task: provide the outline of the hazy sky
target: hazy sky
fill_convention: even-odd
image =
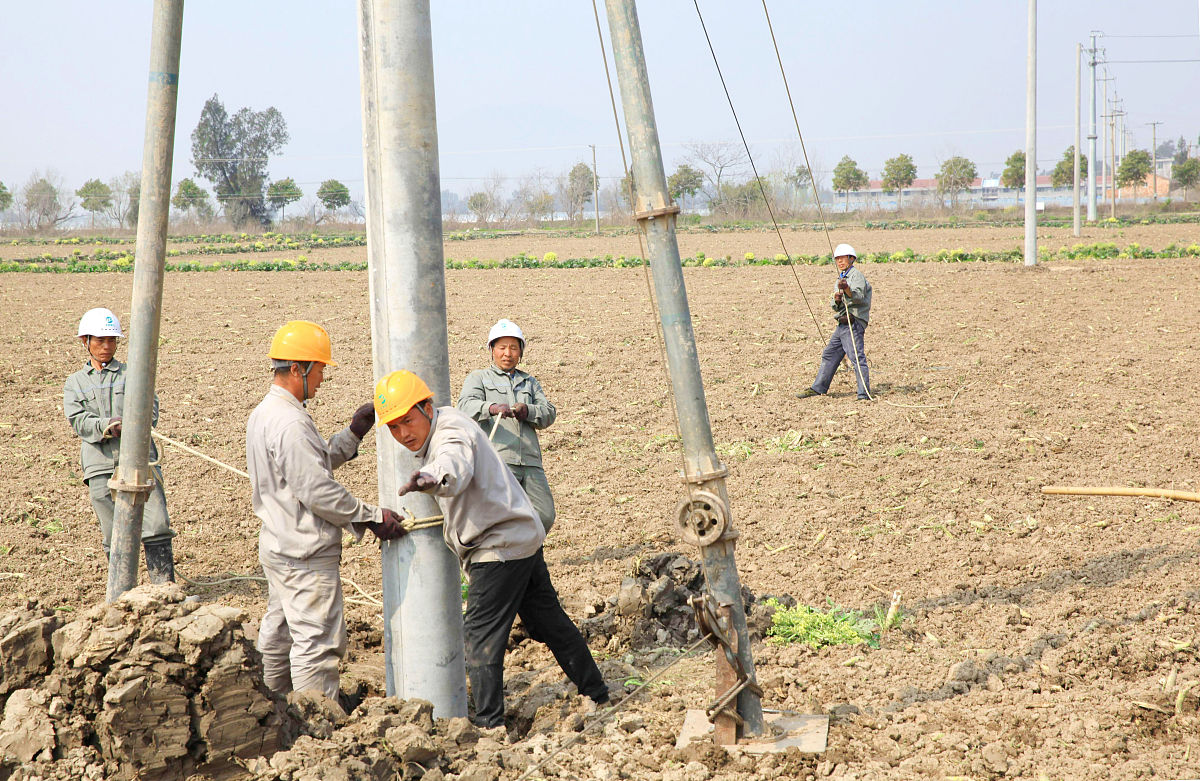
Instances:
[[[846,153],[876,178],[884,160],[902,151],[915,157],[919,177],[932,176],[942,160],[957,153],[975,160],[981,175],[1000,170],[1007,155],[1024,144],[1026,0],[842,0],[768,1],[810,155],[817,170],[828,170]],[[598,145],[601,176],[616,176],[620,165],[590,2],[579,0],[478,2],[433,0],[433,26],[442,186],[465,195],[493,172],[518,177],[540,169],[553,176],[590,157],[589,143]],[[217,93],[228,109],[278,107],[287,121],[292,141],[270,167],[271,178],[293,177],[310,196],[324,178],[341,179],[358,199],[362,185],[356,3],[270,0],[189,0],[185,10],[174,180],[193,175],[189,139],[205,99]],[[52,169],[73,189],[91,176],[105,179],[141,165],[151,9],[150,0],[27,2],[6,1],[0,19],[0,178],[12,190],[37,170]],[[1109,59],[1200,59],[1198,0],[1043,0],[1039,9],[1039,167],[1051,167],[1073,139],[1074,44],[1100,29]],[[683,158],[687,142],[736,140],[736,133],[691,1],[643,0],[639,8],[654,100],[668,169]],[[794,131],[759,0],[699,2],[760,170],[800,159]],[[1158,139],[1200,136],[1200,62],[1169,64],[1112,64],[1110,90],[1123,99],[1135,147],[1149,147],[1151,121],[1161,121]]]

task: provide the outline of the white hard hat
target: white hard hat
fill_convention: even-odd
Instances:
[[[514,337],[520,342],[522,351],[525,349],[525,338],[522,331],[519,326],[507,319],[500,319],[489,331],[487,342],[489,349],[495,341],[502,337]]]
[[[851,256],[857,259],[857,254],[853,247],[848,244],[842,243],[837,246],[833,254],[834,257]]]
[[[108,336],[123,337],[120,324],[116,315],[110,310],[106,308],[93,308],[84,314],[79,322],[78,336]]]

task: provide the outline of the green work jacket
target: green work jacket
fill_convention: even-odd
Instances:
[[[547,398],[541,385],[535,377],[518,369],[508,375],[493,364],[487,368],[474,371],[466,378],[456,406],[460,411],[474,419],[490,435],[493,426],[500,425],[492,442],[506,464],[542,467],[542,456],[537,431],[551,425],[556,417],[556,408]],[[492,403],[513,405],[524,402],[528,408],[528,417],[524,422],[514,418],[499,418],[490,414],[489,410]]]
[[[864,323],[868,323],[872,301],[872,288],[862,272],[854,264],[847,272],[846,281],[851,290],[851,296],[848,303],[851,316],[855,319]],[[843,304],[830,297],[830,305],[836,318],[842,318],[845,314]],[[836,279],[834,292],[837,292]]]
[[[120,447],[120,437],[105,437],[104,433],[112,419],[123,417],[126,378],[125,373],[126,365],[114,358],[102,370],[96,370],[88,360],[84,367],[68,377],[64,384],[64,413],[73,430],[81,439],[81,463],[84,481],[99,475],[110,475],[114,473]],[[153,406],[152,425],[158,424],[159,402],[156,395]],[[149,461],[156,461],[158,456],[154,441],[150,441]]]

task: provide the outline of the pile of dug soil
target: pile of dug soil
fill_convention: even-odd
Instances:
[[[700,637],[688,598],[705,593],[702,563],[675,552],[666,552],[636,562],[631,575],[623,579],[617,594],[600,603],[588,607],[589,616],[580,623],[585,637],[611,652],[668,647],[682,647],[695,642]],[[772,609],[743,585],[742,598],[752,639],[760,639],[771,625]],[[781,602],[794,605],[794,600],[784,597]]]
[[[241,759],[273,754],[295,728],[282,703],[263,686],[259,656],[243,632],[241,609],[185,602],[183,590],[175,584],[134,588],[112,604],[99,604],[69,623],[31,601],[23,611],[0,616],[0,700],[0,779],[109,778],[183,778],[196,771],[215,777],[242,771]]]

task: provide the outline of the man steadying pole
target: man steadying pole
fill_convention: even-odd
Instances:
[[[543,556],[542,545],[546,533],[539,516],[516,478],[475,421],[453,407],[434,407],[432,391],[421,378],[409,371],[395,371],[382,378],[375,387],[375,416],[380,427],[386,425],[395,439],[416,455],[421,466],[398,491],[402,495],[415,491],[431,492],[444,513],[443,539],[459,559],[467,577],[466,640],[466,665],[478,725],[488,728],[504,726],[503,660],[513,622],[518,614],[531,638],[548,645],[562,669],[583,694],[599,705],[609,702],[608,689],[583,637],[560,605]]]
[[[276,331],[269,354],[274,372],[272,387],[248,419],[246,447],[254,511],[263,522],[259,540],[260,562],[268,582],[268,606],[260,626],[257,646],[263,657],[264,683],[278,694],[308,689],[317,690],[337,703],[339,690],[339,663],[346,651],[346,632],[339,570],[344,530],[360,540],[368,527],[381,540],[395,539],[405,534],[399,515],[388,509],[375,507],[356,498],[334,478],[331,470],[356,457],[361,438],[371,429],[375,414],[370,403],[358,408],[348,426],[326,441],[319,433],[305,406],[323,383],[325,366],[334,366],[329,335],[319,324],[293,320]]]

